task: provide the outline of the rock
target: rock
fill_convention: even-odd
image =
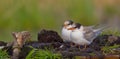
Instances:
[[[110,45],[118,44],[119,46],[120,42],[120,37],[117,37],[113,38],[113,41]]]

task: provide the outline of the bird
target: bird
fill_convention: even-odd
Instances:
[[[64,21],[61,33],[63,41],[64,42],[70,42],[71,41],[70,38],[70,34],[72,30],[67,30],[70,28],[72,28],[73,21],[71,20],[67,20],[65,21]]]
[[[89,46],[97,36],[106,28],[106,26],[104,27],[99,28],[95,29],[94,30],[94,26],[84,26],[79,23],[74,23],[73,25],[72,23],[72,28],[67,29],[70,30],[72,30],[70,34],[70,38],[71,42],[72,42],[79,46],[80,48],[80,45],[83,45],[85,50],[88,44]]]

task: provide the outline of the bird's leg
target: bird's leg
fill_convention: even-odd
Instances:
[[[81,50],[80,44],[79,46],[78,44],[78,49]]]
[[[75,44],[71,42],[70,41],[70,46],[73,47],[75,46]]]
[[[84,46],[85,50],[87,47],[86,43]]]
[[[87,46],[85,43],[84,46],[83,50],[86,50]]]

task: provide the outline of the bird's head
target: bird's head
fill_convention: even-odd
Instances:
[[[66,20],[63,25],[63,27],[67,28],[69,26],[73,24],[73,21],[71,20]]]
[[[71,28],[67,29],[70,30],[80,29],[81,25],[82,24],[77,23],[73,23]]]

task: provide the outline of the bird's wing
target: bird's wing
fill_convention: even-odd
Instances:
[[[92,26],[84,26],[84,28],[94,28],[96,26],[94,25]]]
[[[95,39],[104,29],[109,28],[109,26],[107,25],[101,25],[101,27],[100,25],[98,29],[92,29],[96,26],[84,26],[83,32],[84,30],[84,35],[85,39],[88,39],[86,40],[91,41]]]
[[[83,29],[84,32],[86,33],[93,32],[93,27],[88,27],[84,26]]]
[[[94,33],[92,28],[84,28],[83,32],[84,30],[84,38],[89,41],[92,41],[94,38],[95,36],[96,38],[95,33],[95,31]]]

